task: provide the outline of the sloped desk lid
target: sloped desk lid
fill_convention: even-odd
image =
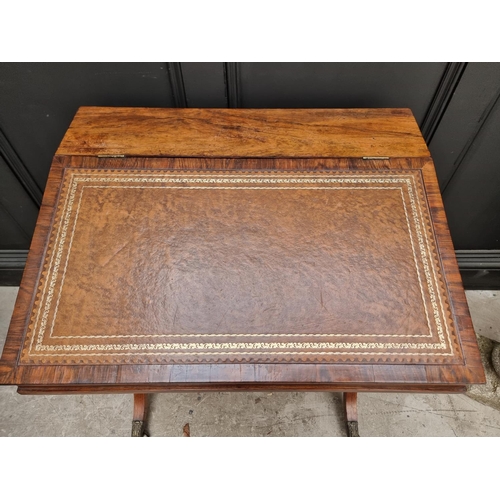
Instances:
[[[297,387],[330,390],[460,390],[467,384],[484,382],[484,373],[454,254],[432,160],[409,109],[316,110],[220,110],[120,108],[81,108],[63,139],[52,166],[0,365],[0,383],[19,385],[23,391],[96,390],[104,391],[223,388]]]
[[[204,363],[208,362],[295,363],[461,363],[464,359],[454,327],[423,190],[420,171],[253,173],[67,169],[31,318],[20,361],[24,364]]]

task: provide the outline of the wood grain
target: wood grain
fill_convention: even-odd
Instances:
[[[470,371],[477,383],[485,383],[484,371],[466,298],[447,221],[433,161],[429,160],[423,167],[422,172],[427,194],[427,199],[429,206],[439,254],[442,262],[446,284],[449,291],[451,312],[460,331],[461,348],[464,355],[466,368]],[[433,379],[445,381],[449,379],[450,375],[449,370],[444,371],[435,366],[427,366],[426,371]]]
[[[33,306],[35,297],[33,292],[41,273],[41,267],[47,244],[47,240],[52,222],[63,172],[60,159],[55,158],[52,163],[37,222],[31,244],[23,276],[18,293],[8,333],[0,362],[0,383],[8,383],[18,359],[20,343],[25,334],[28,318],[26,314]]]
[[[375,156],[404,157],[428,157],[429,153],[413,115],[409,109],[187,109],[161,108],[115,108],[81,107],[77,113],[57,151],[56,155],[107,155],[185,157],[300,157],[352,157]]]
[[[138,420],[142,421],[145,420],[146,412],[146,408],[147,398],[146,394],[142,393],[138,394],[134,394],[133,418],[133,420]]]
[[[344,392],[344,404],[347,422],[353,422],[358,420],[357,396],[357,392]]]
[[[142,385],[140,389],[143,393],[151,394],[160,393],[211,392],[238,392],[242,391],[255,392],[263,391],[282,392],[290,391],[297,392],[301,391],[316,392],[343,392],[347,391],[366,392],[439,393],[449,394],[466,392],[466,385],[452,385],[448,384],[440,385],[427,384],[423,385],[413,384],[354,384],[349,385],[341,384],[250,384],[192,383],[184,384],[158,384]],[[137,385],[79,385],[63,385],[45,386],[41,385],[25,386],[19,386],[17,393],[25,395],[88,394],[135,394],[137,390]]]
[[[413,158],[398,158],[373,160],[356,158],[305,158],[301,159],[281,158],[197,158],[195,162],[190,158],[164,158],[142,157],[113,158],[86,156],[57,156],[59,164],[64,168],[131,169],[158,169],[196,171],[226,170],[231,171],[288,171],[305,170],[309,171],[348,170],[356,171],[361,170],[405,170],[422,169],[429,161],[431,157]]]
[[[52,165],[38,221],[0,365],[0,384],[18,385],[22,394],[47,394],[85,392],[110,393],[229,390],[310,390],[358,392],[370,391],[464,392],[466,383],[484,383],[484,373],[455,257],[433,164],[409,110],[166,110],[81,108],[65,138]],[[465,360],[463,364],[445,365],[401,364],[254,364],[157,365],[153,364],[90,366],[18,366],[18,358],[32,308],[37,299],[35,289],[38,281],[56,206],[63,172],[68,167],[75,168],[208,170],[212,169],[241,170],[367,170],[421,169],[443,273],[451,304],[449,313],[456,326]],[[170,158],[98,158],[97,154],[122,154],[140,156],[177,156]],[[390,156],[391,160],[360,160],[359,156]],[[179,156],[206,156],[197,161]],[[292,157],[272,159],[277,156]]]

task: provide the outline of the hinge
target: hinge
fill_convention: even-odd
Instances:
[[[123,158],[126,156],[124,155],[97,155],[97,157],[102,158]]]
[[[387,156],[366,156],[361,158],[364,160],[386,160],[391,159]]]

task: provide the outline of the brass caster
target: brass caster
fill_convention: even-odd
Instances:
[[[134,420],[132,423],[132,428],[131,437],[149,437],[149,435],[145,429],[144,421],[140,420]]]
[[[347,433],[348,437],[360,437],[358,427],[358,422],[356,421],[347,421]]]

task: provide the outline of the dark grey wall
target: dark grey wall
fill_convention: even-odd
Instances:
[[[421,124],[446,68],[446,63],[374,63],[370,64],[334,63],[244,63],[240,65],[241,107],[298,108],[319,107],[346,108],[350,107],[410,107],[419,124]]]
[[[438,169],[440,184],[454,242],[457,249],[500,249],[500,104],[498,98],[500,94],[500,63],[474,63],[468,65],[464,73],[442,120],[430,144],[430,149]]]
[[[173,105],[172,96],[165,63],[46,63],[28,64],[2,63],[0,67],[0,128],[41,190],[45,186],[51,159],[79,106],[85,105],[118,106],[150,106],[167,107]]]
[[[500,63],[163,63],[0,63],[0,271],[7,266],[6,250],[12,266],[14,252],[28,249],[52,157],[78,107],[84,105],[173,107],[408,107],[412,109],[434,158],[455,247],[466,253],[469,265],[475,258],[471,251],[488,250],[488,262],[500,261],[500,169],[498,163],[500,148]],[[500,286],[500,278],[489,274],[489,283],[497,281]]]

